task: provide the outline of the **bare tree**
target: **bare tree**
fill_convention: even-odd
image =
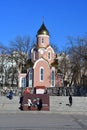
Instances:
[[[63,75],[64,86],[70,85],[71,79],[71,65],[68,53],[66,50],[65,52],[63,52],[59,54],[58,63],[58,67],[59,69]]]
[[[16,37],[17,38],[13,41],[11,41],[10,46],[11,44],[10,51],[12,52],[10,52],[18,67],[22,67],[25,68],[23,66],[25,65],[30,56],[30,51],[31,47],[30,42],[30,37],[23,37],[23,38],[20,36]]]
[[[26,73],[26,68],[25,68],[26,66],[25,65],[30,55],[29,56],[30,52],[30,39],[29,37],[25,37],[17,36],[15,40],[10,42],[10,48],[8,50],[8,54],[11,65],[8,69],[8,78],[11,84],[11,86],[13,86],[15,82],[17,85],[18,80],[17,82],[18,78],[17,78],[18,76],[18,72],[19,70],[24,73],[25,71]]]
[[[17,83],[18,77],[17,79],[18,75],[18,69],[21,68],[22,68],[22,72],[23,71],[27,70],[25,69],[25,65],[30,56],[30,48],[31,50],[30,43],[30,38],[27,36],[24,37],[18,36],[15,40],[10,42],[10,44],[9,48],[6,47],[1,44],[0,45],[0,72],[1,78],[0,78],[2,85],[5,84],[7,84],[13,86],[14,83]]]
[[[5,84],[6,79],[5,81],[6,75],[5,77],[6,69],[7,61],[6,61],[8,57],[7,56],[7,49],[4,45],[0,43],[0,83],[3,88],[3,84],[4,86]]]
[[[69,38],[69,42],[71,46],[69,50],[69,54],[72,65],[71,70],[73,74],[72,79],[72,81],[76,84],[84,85],[85,83],[82,77],[85,77],[83,76],[87,77],[87,36],[83,37],[78,37],[74,39],[75,38]]]

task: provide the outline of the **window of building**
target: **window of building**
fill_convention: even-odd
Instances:
[[[26,87],[26,78],[22,78],[21,83],[21,84],[23,88]]]
[[[29,87],[32,87],[32,69],[30,69],[29,74]]]
[[[44,38],[42,38],[42,43],[44,43]]]
[[[38,59],[37,58],[37,54],[35,50],[34,52],[34,60]]]
[[[51,52],[49,50],[48,55],[48,59],[51,59]]]
[[[53,69],[52,71],[52,87],[56,86],[55,85],[55,73]]]
[[[29,72],[29,80],[32,80],[32,72]]]
[[[40,81],[43,81],[44,79],[44,68],[42,66],[40,69]]]

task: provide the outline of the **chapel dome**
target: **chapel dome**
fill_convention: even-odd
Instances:
[[[37,33],[37,35],[49,35],[49,32],[44,24],[43,22],[40,28]]]

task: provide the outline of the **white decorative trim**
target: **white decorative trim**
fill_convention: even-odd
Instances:
[[[48,68],[50,68],[49,64],[45,59],[42,58],[38,59],[35,63],[33,67],[34,70],[38,62],[39,63],[40,61],[44,61],[48,66]]]
[[[45,49],[48,50],[50,48],[51,49],[53,53],[55,53],[52,47],[50,46],[49,46]]]
[[[41,52],[42,49],[44,53],[45,52],[45,48],[40,48],[39,47],[38,52]]]
[[[55,71],[55,67],[51,67],[53,68],[51,69]]]
[[[38,37],[48,37],[49,39],[49,36],[47,35],[38,35]]]
[[[35,48],[34,46],[31,50],[31,53],[33,53],[33,51]]]

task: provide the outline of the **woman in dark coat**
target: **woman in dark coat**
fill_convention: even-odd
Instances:
[[[40,111],[42,108],[42,99],[39,99],[39,101],[37,105],[37,109]]]
[[[23,95],[21,95],[19,103],[20,103],[20,110],[23,110],[22,101],[23,103]]]
[[[70,94],[69,99],[69,104],[71,107],[72,103],[72,96]]]

